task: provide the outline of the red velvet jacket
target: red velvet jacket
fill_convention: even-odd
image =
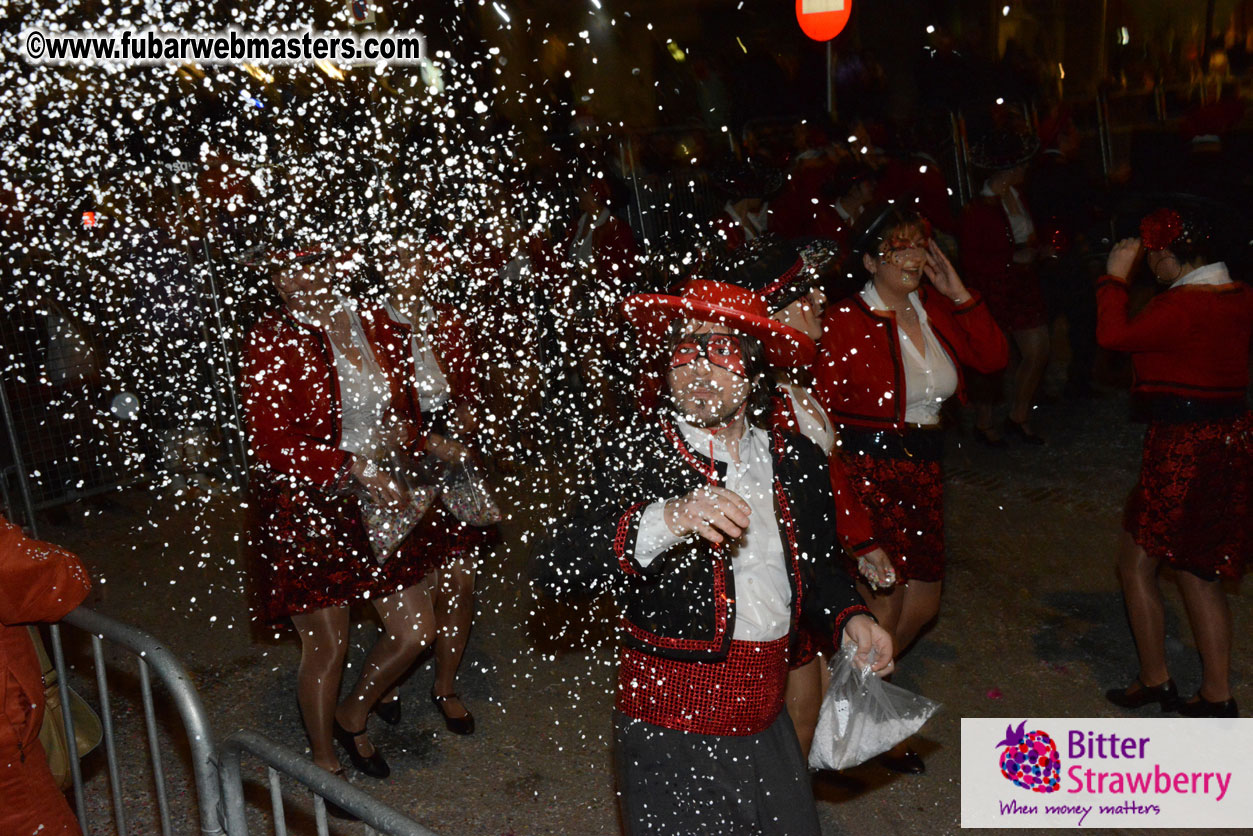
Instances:
[[[326,487],[340,487],[348,480],[353,456],[340,449],[342,416],[338,383],[331,346],[323,331],[299,322],[284,309],[267,314],[252,328],[247,339],[241,371],[241,387],[253,461],[263,469]],[[414,375],[409,328],[391,320],[381,308],[363,306],[360,311],[362,326],[389,381],[393,399],[389,408],[405,429],[411,445],[421,446],[421,419],[413,384]]]
[[[1014,267],[1013,257],[1016,248],[1008,217],[999,198],[978,195],[964,208],[959,221],[959,237],[962,275],[969,287],[983,291],[1004,278]],[[1024,208],[1029,210],[1019,191]]]
[[[1249,353],[1253,332],[1253,290],[1241,284],[1183,286],[1162,292],[1134,317],[1129,316],[1127,281],[1107,275],[1099,281],[1097,291],[1098,316],[1097,333],[1098,343],[1106,349],[1130,352],[1135,375],[1134,392],[1214,399],[1244,398],[1249,381]]]
[[[602,277],[623,276],[629,284],[637,271],[636,260],[640,254],[631,227],[624,221],[611,214],[602,225],[592,231],[592,251],[597,273]],[[574,265],[577,257],[574,249],[579,219],[577,217],[564,236],[561,252],[568,265]]]
[[[871,520],[858,494],[853,488],[842,460],[837,449],[828,456],[831,486],[837,512],[835,523],[836,534],[844,548],[857,558],[879,547],[874,538]],[[800,431],[791,397],[780,387],[772,399],[771,424],[774,428],[796,433]]]
[[[872,429],[903,429],[905,425],[904,368],[894,314],[875,312],[867,306],[859,293],[827,310],[817,358],[812,367],[814,378],[812,392],[827,411],[833,422]],[[958,370],[958,396],[964,399],[963,365],[985,373],[997,372],[1008,363],[1008,344],[982,300],[975,293],[965,304],[958,306],[926,285],[918,292],[934,332]]]

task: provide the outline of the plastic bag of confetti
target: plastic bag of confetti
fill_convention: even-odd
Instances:
[[[887,682],[871,672],[869,664],[857,670],[852,661],[857,649],[855,644],[847,642],[830,662],[831,681],[823,700],[809,758],[810,768],[839,770],[856,766],[882,753],[914,734],[940,708],[940,704]]]
[[[370,546],[377,562],[381,564],[393,555],[397,548],[414,529],[433,502],[436,494],[435,487],[412,488],[405,502],[397,506],[381,506],[367,498],[360,501],[361,518],[367,533]]]

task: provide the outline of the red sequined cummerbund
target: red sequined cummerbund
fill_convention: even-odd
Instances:
[[[616,709],[630,717],[669,729],[711,735],[750,735],[762,732],[772,724],[783,706],[787,673],[788,636],[769,642],[732,641],[727,658],[717,662],[694,662],[665,659],[625,647],[621,648]]]

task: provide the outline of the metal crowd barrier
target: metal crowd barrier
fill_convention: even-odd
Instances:
[[[370,795],[322,769],[303,757],[255,732],[242,730],[232,735],[222,744],[220,769],[228,832],[233,836],[247,836],[241,765],[242,754],[248,753],[266,764],[276,836],[286,836],[287,831],[280,776],[286,774],[313,792],[317,836],[328,836],[326,802],[334,804],[360,818],[368,836],[381,832],[401,836],[437,836],[433,832],[417,824],[401,813],[383,804]]]
[[[276,836],[287,836],[279,778],[288,776],[313,791],[318,836],[327,836],[326,805],[327,801],[357,815],[366,825],[366,834],[386,833],[398,836],[436,836],[400,813],[296,753],[252,731],[239,731],[217,747],[206,711],[186,669],[166,646],[144,631],[80,606],[51,628],[51,642],[62,704],[61,718],[68,741],[76,741],[61,625],[68,625],[90,635],[115,833],[127,836],[127,804],[114,720],[114,708],[104,653],[104,642],[133,654],[137,666],[155,799],[163,836],[184,832],[173,820],[153,698],[152,678],[154,674],[176,707],[189,747],[201,836],[248,836],[240,761],[245,751],[267,764]],[[70,758],[75,808],[83,834],[92,834],[81,766],[77,757]]]
[[[173,833],[165,775],[157,733],[150,672],[155,672],[178,710],[188,741],[199,809],[201,833],[205,836],[224,834],[220,812],[220,791],[212,732],[204,707],[186,670],[174,655],[152,636],[141,630],[80,606],[67,615],[62,622],[90,634],[116,833],[122,836],[127,834],[124,794],[103,645],[105,641],[134,655],[139,675],[145,724],[163,836]],[[51,632],[54,660],[58,677],[67,740],[75,741],[75,734],[60,625],[54,625]],[[83,833],[90,833],[80,766],[76,757],[70,757],[76,809]]]

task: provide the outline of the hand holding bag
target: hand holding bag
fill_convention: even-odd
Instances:
[[[356,489],[362,522],[372,551],[378,564],[386,562],[414,529],[433,503],[439,489],[436,485],[427,484],[420,473],[401,454],[393,452],[389,456],[388,471],[404,496],[403,502],[395,506],[377,504],[363,486]]]
[[[467,461],[449,466],[441,493],[441,500],[449,512],[457,519],[471,526],[484,527],[499,523],[503,515],[486,485],[486,478],[480,469]]]
[[[883,752],[912,735],[939,709],[940,704],[884,681],[872,672],[869,664],[857,670],[852,661],[858,649],[852,641],[845,641],[844,645],[830,662],[831,681],[822,703],[809,758],[810,768],[839,770],[858,765]]]

